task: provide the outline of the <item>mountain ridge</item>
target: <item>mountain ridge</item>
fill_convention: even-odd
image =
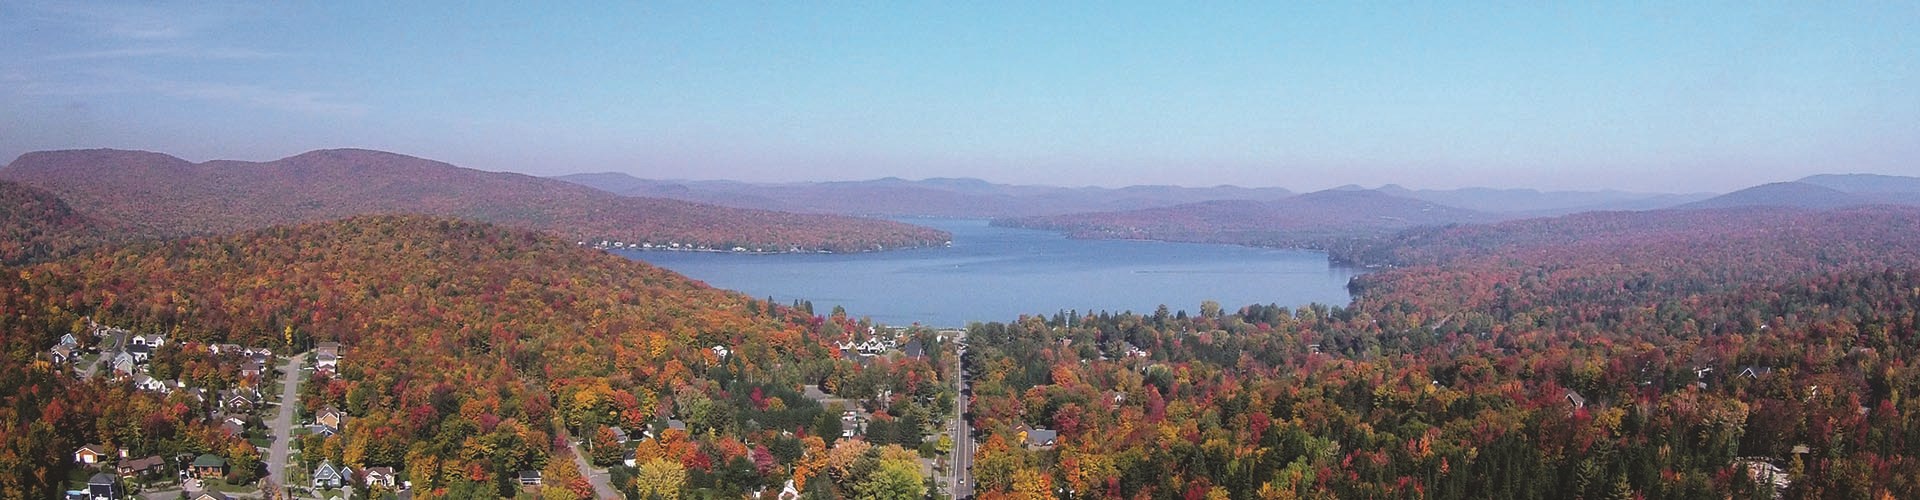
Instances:
[[[487,172],[403,154],[364,149],[315,150],[272,161],[215,160],[195,163],[158,152],[103,149],[30,152],[0,169],[0,177],[50,191],[89,216],[166,235],[214,234],[269,226],[375,214],[422,214],[460,217],[540,230],[584,241],[608,240],[638,243],[678,243],[724,249],[738,247],[769,251],[802,250],[856,251],[938,245],[950,237],[943,232],[900,223],[821,214],[796,214],[708,205],[672,199],[623,197],[565,182],[512,172]]]

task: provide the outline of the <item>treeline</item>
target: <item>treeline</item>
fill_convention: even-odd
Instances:
[[[1070,314],[972,328],[973,421],[990,434],[976,459],[982,497],[1313,498],[1769,498],[1775,492],[1760,479],[1780,478],[1787,498],[1906,498],[1920,496],[1920,404],[1908,397],[1920,388],[1915,339],[1920,283],[1920,213],[1905,209],[1867,209],[1838,212],[1711,212],[1643,222],[1640,215],[1604,214],[1415,233],[1393,250],[1405,267],[1363,276],[1351,307],[1248,306],[1232,313],[1206,303],[1198,314]],[[1029,450],[1019,439],[1020,425],[1059,431],[1058,447]]]

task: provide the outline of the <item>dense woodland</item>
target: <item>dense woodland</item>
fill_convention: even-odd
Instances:
[[[115,239],[119,233],[110,230],[96,221],[76,212],[62,200],[50,193],[12,182],[0,181],[0,265],[14,265],[67,256],[89,247],[99,246]]]
[[[833,344],[862,331],[862,324],[843,315],[824,317],[705,286],[651,266],[532,232],[448,219],[377,216],[166,242],[139,243],[13,269],[0,278],[6,301],[4,381],[10,401],[0,418],[0,464],[10,497],[41,498],[60,488],[74,467],[67,457],[83,443],[101,443],[146,454],[221,451],[232,447],[204,421],[204,408],[187,399],[132,392],[125,382],[77,382],[38,357],[62,334],[84,330],[83,316],[143,333],[163,333],[184,344],[230,343],[300,351],[320,341],[340,341],[345,351],[339,376],[306,381],[303,413],[329,406],[345,409],[353,422],[334,438],[303,437],[303,461],[396,467],[418,487],[416,498],[511,494],[516,470],[546,470],[556,487],[584,491],[560,436],[571,434],[593,443],[611,426],[662,430],[663,437],[640,447],[640,463],[663,462],[619,474],[622,489],[715,494],[728,497],[793,480],[824,496],[851,493],[899,469],[901,456],[916,456],[937,414],[950,413],[953,396],[944,377],[925,359],[878,359],[865,365],[841,358]],[[837,395],[872,405],[851,408],[882,424],[874,446],[855,453],[839,450],[838,411],[798,395],[803,384],[822,384]],[[196,361],[164,350],[157,370],[194,380]],[[668,417],[686,421],[687,431],[664,431]],[[828,453],[848,454],[835,469]],[[619,462],[602,449],[595,462]],[[732,355],[720,358],[711,347],[726,346]]]
[[[768,251],[863,251],[941,245],[951,237],[941,231],[889,221],[732,208],[667,199],[623,197],[562,181],[511,173],[485,172],[398,154],[363,150],[320,150],[270,162],[211,161],[197,164],[159,153],[111,150],[29,152],[0,170],[0,178],[51,191],[86,216],[162,235],[207,235],[372,214],[419,214],[449,216],[545,231],[573,241],[672,244],[727,250],[737,247]]]
[[[973,418],[989,434],[975,465],[984,497],[1028,497],[1048,491],[1089,498],[1771,498],[1774,492],[1753,478],[1778,469],[1790,498],[1920,498],[1920,404],[1909,399],[1920,387],[1914,328],[1920,289],[1920,211],[1872,207],[1836,213],[1771,210],[1587,214],[1547,220],[1417,231],[1369,250],[1402,266],[1356,280],[1357,301],[1349,307],[1248,306],[1233,313],[1207,303],[1196,313],[1064,315],[973,327],[968,363],[975,374]],[[1021,447],[1021,424],[1060,431],[1059,446],[1048,450]],[[1128,345],[1144,349],[1145,357],[1128,357]]]

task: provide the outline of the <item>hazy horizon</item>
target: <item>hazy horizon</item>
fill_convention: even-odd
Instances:
[[[1434,189],[1471,187],[1719,193],[1823,173],[1920,174],[1920,36],[1920,6],[1867,4],[1738,6],[1648,5],[1369,8],[1349,5],[1158,6],[1141,4],[849,5],[622,5],[562,13],[536,4],[460,8],[362,3],[297,4],[0,2],[0,78],[0,159],[46,149],[109,148],[152,150],[198,162],[216,159],[268,161],[316,149],[355,147],[403,153],[471,168],[545,176],[610,170],[647,178],[786,182],[951,177],[1010,184],[1117,187],[1131,185],[1282,187],[1304,192],[1349,184]]]

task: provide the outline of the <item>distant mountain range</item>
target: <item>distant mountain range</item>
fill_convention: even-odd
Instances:
[[[1336,240],[1388,234],[1412,227],[1502,220],[1502,216],[1447,206],[1423,200],[1394,195],[1381,190],[1337,188],[1271,201],[1224,200],[1136,210],[997,219],[993,223],[1002,226],[1063,231],[1073,237],[1139,239],[1289,247],[1322,248]]]
[[[1136,186],[1115,189],[1092,187],[1070,188],[1064,187],[996,184],[976,179],[958,178],[935,178],[916,181],[892,178],[858,181],[763,184],[729,181],[674,181],[641,179],[622,173],[569,174],[555,178],[623,195],[666,198],[756,209],[867,216],[993,218],[1146,208],[1216,200],[1274,200],[1294,195],[1291,191],[1279,188]]]
[[[558,178],[624,195],[669,198],[769,210],[883,216],[992,217],[1001,226],[1055,230],[1085,238],[1120,238],[1325,248],[1416,227],[1489,222],[1600,211],[1688,210],[1759,206],[1823,209],[1880,204],[1920,204],[1920,178],[1879,175],[1818,175],[1792,182],[1769,184],[1722,195],[1710,193],[1659,193],[1476,188],[1414,190],[1391,184],[1374,189],[1352,185],[1299,195],[1281,188],[1142,186],[1116,188],[1004,185],[973,179],[936,178],[917,181],[889,178],[865,181],[759,184],[731,181],[669,181],[644,179],[617,173],[564,175]]]
[[[906,217],[921,216],[979,218],[1003,218],[1146,209],[1215,201],[1276,201],[1297,195],[1291,190],[1275,187],[1250,188],[1235,186],[1193,187],[1145,185],[1118,188],[1041,186],[997,184],[971,178],[934,178],[914,181],[891,177],[864,181],[815,182],[766,184],[731,181],[681,181],[642,179],[623,173],[595,173],[557,176],[564,180],[622,195],[667,198],[756,209],[868,216]],[[1636,210],[1662,208],[1710,198],[1710,193],[1675,194],[1614,191],[1540,191],[1529,189],[1466,188],[1447,190],[1412,190],[1389,184],[1376,190],[1382,193],[1483,212],[1531,215],[1552,215],[1597,210]],[[1365,190],[1359,186],[1333,188],[1339,191]]]
[[[0,178],[49,191],[88,218],[164,236],[226,233],[274,225],[329,220],[365,214],[421,214],[459,217],[540,230],[578,240],[601,240],[722,249],[855,251],[943,244],[950,236],[941,231],[894,222],[819,214],[806,215],[710,205],[670,199],[623,197],[561,181],[519,174],[481,171],[394,153],[351,149],[321,150],[269,162],[219,161],[193,163],[161,153],[100,149],[27,153],[0,170]]]

